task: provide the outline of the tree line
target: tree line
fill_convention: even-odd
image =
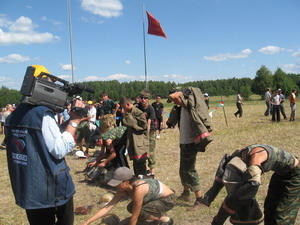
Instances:
[[[157,95],[159,95],[163,98],[167,98],[171,89],[179,88],[183,89],[191,86],[200,88],[203,93],[207,93],[211,96],[225,96],[234,95],[241,91],[247,100],[252,94],[257,94],[263,97],[268,87],[274,90],[281,88],[286,96],[288,96],[293,88],[300,89],[300,74],[286,73],[279,67],[273,74],[266,66],[262,65],[259,70],[257,70],[256,75],[254,79],[248,78],[234,78],[213,80],[197,81],[182,83],[155,81],[148,81],[148,87],[152,94],[153,98]],[[118,100],[123,96],[134,97],[139,95],[139,94],[145,87],[145,82],[140,81],[122,82],[122,83],[116,80],[110,81],[97,81],[83,82],[83,84],[95,90],[94,95],[83,91],[82,95],[83,99],[99,101],[101,93],[104,91],[108,92],[111,99]],[[13,103],[18,104],[21,96],[18,90],[10,89],[7,87],[2,86],[0,90],[0,107],[3,107],[7,104]]]

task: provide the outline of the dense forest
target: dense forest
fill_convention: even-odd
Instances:
[[[207,93],[211,96],[227,96],[237,94],[237,92],[242,91],[245,98],[249,98],[253,93],[263,96],[267,88],[271,88],[274,90],[280,88],[282,89],[285,95],[290,95],[289,94],[293,88],[300,89],[300,74],[288,74],[279,68],[273,73],[265,66],[263,64],[260,69],[257,71],[254,79],[248,78],[234,78],[215,80],[196,81],[184,83],[167,82],[157,81],[149,81],[148,86],[153,96],[160,95],[164,98],[167,98],[168,94],[171,89],[180,87],[182,89],[190,86],[199,87],[203,93]],[[145,82],[140,81],[124,82],[121,83],[115,79],[111,81],[98,81],[84,82],[83,84],[95,90],[95,94],[90,94],[86,92],[82,92],[82,97],[86,100],[92,100],[99,101],[101,92],[105,91],[109,93],[110,98],[117,100],[122,96],[135,97],[145,88]],[[2,87],[0,90],[0,107],[2,107],[9,103],[18,103],[20,98],[19,91],[11,89],[8,87]]]

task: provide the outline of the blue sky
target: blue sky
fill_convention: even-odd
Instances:
[[[279,67],[286,72],[300,73],[300,0],[150,0],[71,0],[73,43],[74,78],[76,82],[114,79],[124,82],[136,80],[144,81],[143,22],[144,15],[143,6],[159,21],[169,39],[146,34],[147,71],[149,80],[184,82],[198,80],[209,80],[247,77],[254,78],[257,70],[264,64],[273,72]],[[0,8],[0,85],[19,90],[27,66],[40,64],[45,66],[51,73],[71,82],[69,33],[67,0],[1,0]],[[147,32],[147,19],[145,19],[145,27]]]

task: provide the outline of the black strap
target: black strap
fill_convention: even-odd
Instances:
[[[144,184],[147,184],[147,182],[143,182],[145,183],[142,183],[134,186],[136,187],[140,186]]]
[[[252,154],[251,153],[250,151],[249,156],[251,157],[255,154],[260,153],[264,151],[266,151],[266,149],[263,149],[259,151]],[[253,150],[252,148],[251,152]]]

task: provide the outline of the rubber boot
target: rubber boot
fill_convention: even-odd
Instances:
[[[205,193],[200,202],[205,205],[209,207],[211,203],[212,202],[213,202],[216,197],[219,193],[223,187],[224,185],[221,183],[217,181],[214,181],[213,186]]]
[[[231,217],[231,214],[226,211],[225,210],[223,207],[221,207],[218,212],[216,216],[214,217],[212,223],[210,224],[215,225],[223,225],[226,220],[230,215]]]

